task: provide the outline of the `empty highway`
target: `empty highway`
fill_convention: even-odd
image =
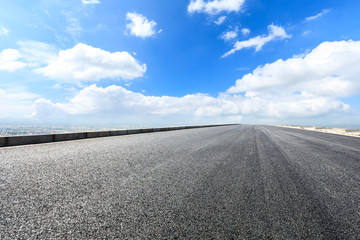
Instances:
[[[360,239],[360,138],[269,126],[238,125],[131,135],[12,147],[0,148],[0,239]]]

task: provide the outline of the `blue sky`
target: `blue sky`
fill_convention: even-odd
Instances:
[[[150,1],[142,0],[121,1],[99,0],[77,0],[28,1],[13,0],[0,7],[0,124],[20,123],[57,125],[71,124],[132,125],[137,126],[199,124],[232,122],[262,124],[295,124],[360,127],[360,68],[360,33],[359,22],[360,2],[355,0],[290,1],[240,0],[181,0],[177,1],[159,0]]]

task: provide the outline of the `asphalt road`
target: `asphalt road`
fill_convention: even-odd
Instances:
[[[0,239],[201,239],[360,239],[360,138],[268,126],[240,125],[143,134],[4,148],[0,148]]]

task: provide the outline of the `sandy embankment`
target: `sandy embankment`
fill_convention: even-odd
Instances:
[[[350,136],[356,137],[360,137],[360,129],[351,129],[337,128],[319,127],[304,126],[290,125],[277,125],[277,126],[290,128],[301,129],[305,130],[322,132],[336,134]]]

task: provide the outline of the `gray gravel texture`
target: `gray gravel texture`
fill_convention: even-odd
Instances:
[[[360,139],[345,136],[268,126],[238,125],[133,135],[4,148],[0,149],[0,239],[360,239]]]

